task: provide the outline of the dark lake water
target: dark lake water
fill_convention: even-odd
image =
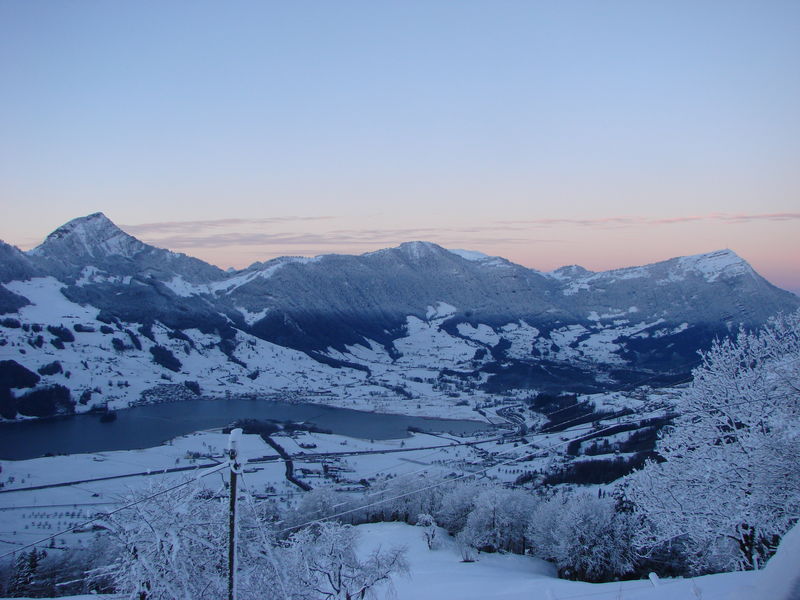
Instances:
[[[226,426],[236,419],[248,418],[299,421],[306,421],[337,434],[364,439],[395,439],[409,436],[408,427],[413,426],[429,432],[446,432],[458,434],[468,434],[489,428],[487,424],[474,421],[439,419],[366,412],[313,404],[292,404],[261,400],[233,399],[193,400],[183,402],[143,406],[117,411],[117,420],[103,424],[97,414],[87,414],[51,419],[0,424],[0,459],[20,460],[38,457],[50,453],[62,453],[69,454],[153,447],[175,437],[196,431]]]

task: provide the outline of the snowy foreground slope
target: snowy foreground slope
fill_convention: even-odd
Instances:
[[[796,575],[796,561],[800,547],[800,528],[787,535],[778,553],[763,571],[727,573],[684,579],[664,579],[653,583],[647,580],[593,584],[556,579],[552,565],[538,559],[514,555],[481,554],[475,563],[463,563],[454,541],[443,531],[439,531],[440,547],[434,550],[427,549],[421,528],[399,523],[358,525],[361,552],[365,554],[377,547],[406,546],[410,575],[394,577],[393,589],[383,588],[377,591],[377,598],[395,597],[399,600],[528,600],[540,598],[544,600],[563,600],[587,598],[599,600],[791,600],[798,597],[790,579]],[[114,599],[118,596],[84,595],[69,597],[73,600]]]
[[[385,523],[358,526],[362,536],[362,549],[367,550],[377,546],[388,547],[399,544],[407,546],[410,577],[394,577],[394,586],[398,600],[440,600],[450,598],[464,600],[528,600],[535,598],[562,600],[587,596],[599,600],[664,600],[676,598],[731,599],[735,592],[753,584],[756,576],[752,573],[732,573],[680,580],[663,580],[657,589],[651,582],[642,580],[599,584],[575,582],[558,579],[551,564],[536,558],[503,554],[480,554],[475,563],[464,563],[454,541],[444,531],[440,532],[441,547],[435,550],[428,550],[419,528],[397,523]],[[699,596],[693,588],[700,590]]]

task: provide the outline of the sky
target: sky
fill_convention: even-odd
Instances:
[[[28,250],[69,219],[99,211],[143,241],[195,256],[223,267],[240,267],[276,256],[366,252],[416,239],[481,251],[546,271],[569,263],[600,271],[730,247],[775,284],[800,293],[800,3],[795,0],[545,1],[214,1],[0,0],[0,239]]]

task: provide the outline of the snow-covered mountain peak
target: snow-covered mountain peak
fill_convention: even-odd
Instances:
[[[673,258],[659,262],[641,266],[627,267],[595,273],[585,270],[580,267],[563,267],[549,274],[557,279],[596,281],[618,281],[642,278],[653,278],[660,283],[685,281],[689,276],[699,276],[710,283],[715,282],[720,276],[731,278],[755,273],[749,263],[731,250],[725,249],[702,254]],[[571,273],[564,269],[574,269]]]
[[[590,271],[579,265],[569,265],[567,266],[563,266],[550,272],[544,274],[559,280],[568,280],[584,278],[594,274],[594,272]]]
[[[417,260],[429,256],[438,254],[445,250],[440,246],[434,243],[425,241],[414,241],[402,243],[396,249],[408,257]]]
[[[419,241],[357,256],[331,254],[313,258],[283,257],[228,273],[197,259],[147,245],[126,234],[99,212],[64,224],[30,255],[0,243],[0,357],[16,360],[33,374],[60,360],[64,368],[44,382],[67,386],[75,398],[96,394],[92,402],[131,401],[162,381],[197,381],[205,390],[251,392],[305,388],[306,374],[315,382],[309,389],[325,390],[367,382],[365,397],[379,399],[398,392],[405,401],[450,391],[528,389],[602,389],[643,373],[674,375],[696,363],[696,351],[743,325],[755,328],[778,311],[791,312],[800,306],[799,298],[770,285],[730,250],[597,273],[572,265],[546,275],[500,258]],[[160,363],[157,346],[170,350],[178,370]],[[107,375],[139,386],[128,391],[116,384],[98,385]],[[284,366],[270,372],[270,364],[278,358]],[[447,369],[461,372],[451,384]]]
[[[737,276],[752,272],[752,266],[730,249],[725,249],[708,253],[683,257],[676,259],[678,268],[683,270],[701,275],[708,281],[712,282],[722,275],[728,277]]]
[[[223,270],[197,259],[146,244],[123,231],[103,214],[98,212],[72,220],[52,232],[43,243],[27,253],[34,265],[43,272],[55,275],[71,282],[98,283],[97,277],[85,277],[87,266],[95,276],[98,270],[110,275],[110,280],[103,274],[103,281],[113,280],[117,276],[141,276],[166,282],[178,277],[192,284],[203,284],[225,278]]]
[[[97,212],[84,217],[74,219],[63,225],[51,233],[44,242],[29,252],[32,256],[61,255],[69,255],[101,257],[115,255],[130,258],[146,248],[145,244],[121,230],[101,212]]]
[[[388,256],[399,256],[408,260],[417,261],[426,258],[437,256],[449,255],[450,251],[432,242],[422,241],[403,242],[398,246],[365,253],[361,256],[365,257]]]

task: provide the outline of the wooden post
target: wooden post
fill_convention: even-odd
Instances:
[[[228,582],[228,600],[237,600],[236,585],[236,553],[237,537],[236,514],[237,486],[237,476],[240,470],[240,465],[237,459],[238,455],[238,444],[242,434],[242,428],[236,428],[230,432],[228,451],[230,471],[230,497],[229,520],[229,537],[228,560],[229,565]]]

